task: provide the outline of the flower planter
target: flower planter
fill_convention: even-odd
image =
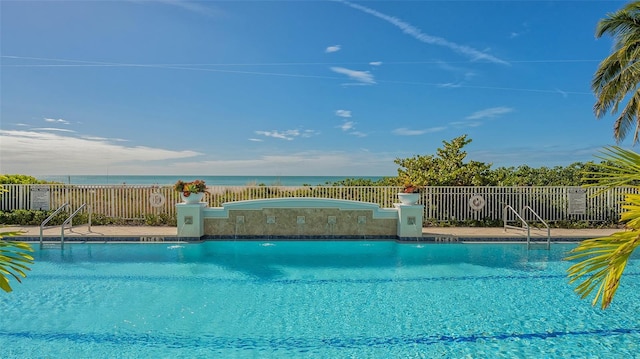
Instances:
[[[192,193],[191,192],[189,196],[185,196],[182,192],[180,195],[183,202],[183,203],[190,204],[195,204],[201,202],[204,196],[204,192],[200,192],[202,193]]]
[[[416,205],[420,198],[420,193],[398,193],[398,196],[401,203],[407,205]]]

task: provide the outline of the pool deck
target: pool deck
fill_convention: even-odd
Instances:
[[[65,230],[64,234],[65,238],[74,237],[82,237],[91,241],[116,240],[120,238],[133,238],[138,237],[140,241],[154,241],[160,238],[164,241],[179,240],[176,227],[138,226],[91,226],[82,225]],[[526,237],[526,232],[522,230],[512,229],[505,230],[501,227],[484,228],[474,227],[424,227],[422,233],[424,238],[436,238],[436,240],[474,238],[514,240],[521,240]],[[570,240],[593,238],[606,236],[623,230],[621,229],[566,229],[552,228],[550,232],[551,238],[555,240],[565,239]],[[0,231],[20,231],[21,233],[18,237],[22,237],[26,240],[33,240],[40,237],[40,228],[36,226],[7,226],[0,229]],[[61,227],[44,229],[42,238],[46,240],[61,236]],[[531,237],[541,239],[546,238],[546,230],[531,229]]]

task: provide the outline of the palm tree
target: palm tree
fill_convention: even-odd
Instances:
[[[592,304],[596,305],[600,299],[602,309],[607,308],[611,303],[618,287],[624,270],[631,254],[640,244],[640,194],[633,194],[625,195],[623,207],[626,211],[621,214],[621,222],[625,223],[626,231],[615,233],[610,236],[586,240],[573,250],[567,260],[582,260],[568,268],[568,273],[571,283],[582,280],[575,290],[583,298],[587,297],[597,288]],[[603,186],[607,189],[618,186],[633,186],[640,192],[640,155],[632,151],[616,147],[608,147],[603,150],[603,156],[599,157],[605,161],[595,166],[600,170],[586,173],[594,182],[588,186]]]
[[[607,34],[613,37],[614,41],[613,52],[601,62],[592,80],[592,87],[597,99],[593,109],[597,118],[601,118],[610,111],[612,115],[617,113],[620,104],[628,98],[627,102],[614,124],[614,136],[617,142],[624,140],[628,132],[633,128],[634,134],[633,144],[637,143],[639,139],[640,123],[640,90],[638,86],[640,81],[640,40],[640,1],[635,1],[628,4],[618,11],[609,14],[597,24],[596,37],[600,37]]]

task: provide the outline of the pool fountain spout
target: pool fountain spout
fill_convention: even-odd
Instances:
[[[416,205],[394,204],[398,211],[398,238],[401,240],[420,240],[422,237],[422,227],[424,207],[423,205]]]

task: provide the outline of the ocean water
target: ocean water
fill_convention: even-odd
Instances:
[[[307,185],[320,185],[331,184],[349,178],[358,178],[375,180],[382,179],[384,176],[215,176],[181,175],[177,176],[169,175],[92,175],[46,176],[37,176],[38,179],[69,184],[89,184],[93,185],[134,184],[163,185],[174,184],[177,180],[189,181],[197,179],[204,180],[208,186],[214,186],[218,185],[225,186],[264,185],[298,186]]]
[[[567,283],[566,270],[571,263],[563,260],[572,244],[553,244],[551,250],[527,250],[523,244],[416,244],[387,241],[279,242],[229,241],[186,244],[165,243],[143,244],[73,244],[36,249],[34,267],[22,284],[15,284],[13,293],[0,295],[0,345],[2,358],[382,358],[638,358],[640,351],[640,261],[635,255],[630,261],[612,306],[604,311],[579,298]]]

